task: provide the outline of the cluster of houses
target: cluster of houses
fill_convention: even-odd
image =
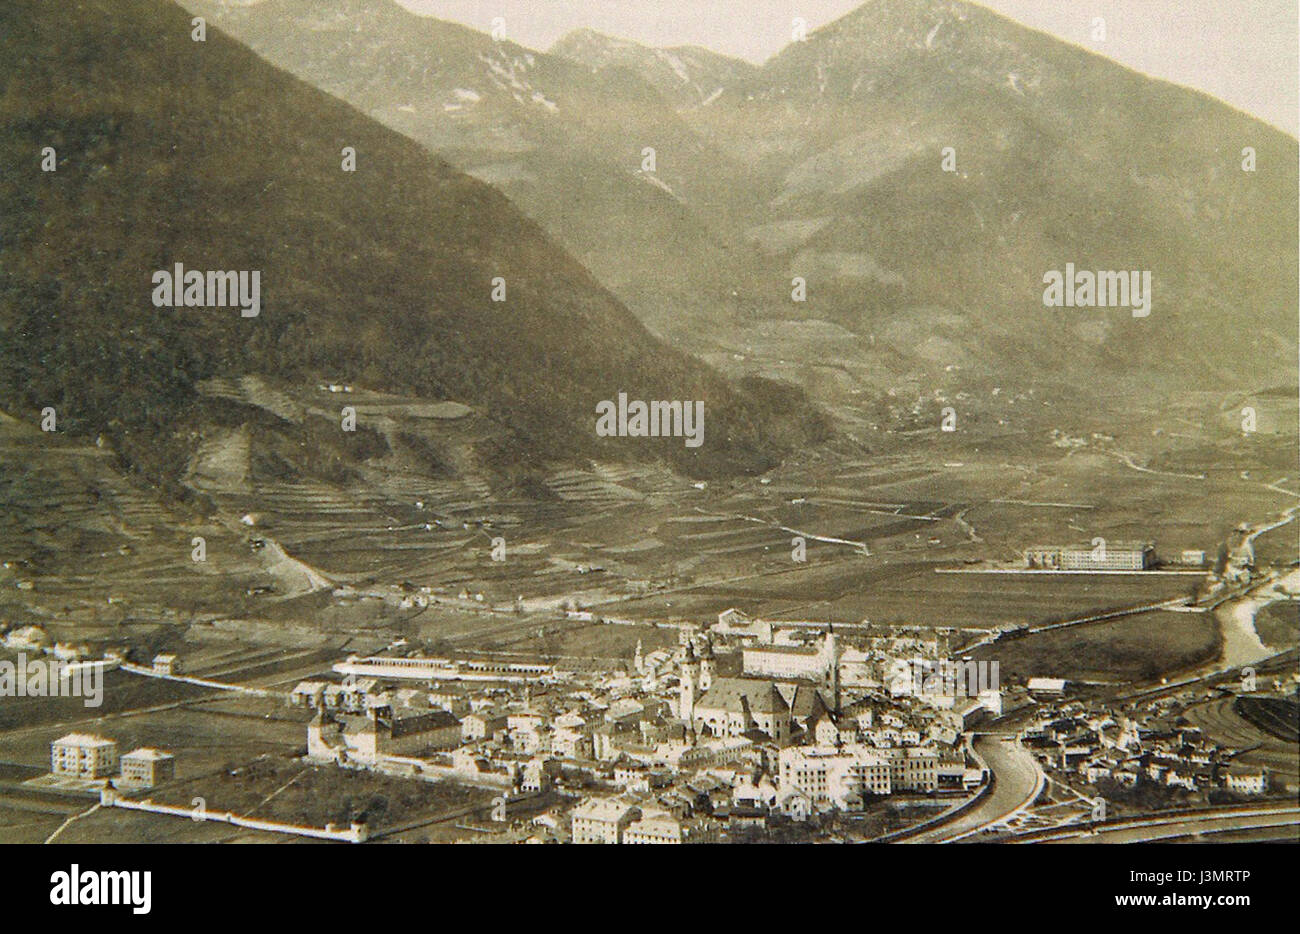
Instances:
[[[1149,706],[1116,713],[1099,704],[1076,702],[1041,706],[1035,719],[1021,731],[1021,740],[1050,769],[1075,774],[1093,786],[1108,780],[1130,788],[1144,782],[1198,793],[1221,788],[1242,795],[1259,795],[1269,790],[1269,776],[1265,768],[1233,761],[1239,751],[1219,746],[1207,738],[1201,729],[1187,722],[1167,700]]]
[[[79,663],[87,666],[94,665],[102,671],[114,670],[128,659],[128,650],[120,646],[105,648],[100,654],[88,644],[52,640],[43,627],[36,625],[18,625],[7,629],[0,637],[0,647],[18,653],[38,653],[67,664]],[[153,656],[150,666],[154,674],[169,676],[181,674],[181,668],[176,654],[163,652]]]

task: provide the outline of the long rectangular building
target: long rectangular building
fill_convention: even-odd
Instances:
[[[1092,544],[1080,544],[1065,546],[1036,546],[1025,551],[1025,563],[1029,569],[1087,571],[1110,570],[1122,570],[1137,571],[1149,569],[1155,565],[1154,545],[1149,542],[1099,542]]]
[[[372,677],[393,680],[420,680],[516,682],[535,680],[553,674],[554,666],[544,664],[491,660],[477,660],[424,657],[404,657],[374,656],[362,658],[351,656],[346,661],[334,664],[333,670],[340,674],[358,677]]]
[[[783,798],[794,792],[803,793],[817,808],[831,806],[851,811],[861,810],[868,796],[888,796],[892,791],[890,763],[876,751],[860,745],[841,747],[791,747],[781,750],[779,764],[780,787]]]

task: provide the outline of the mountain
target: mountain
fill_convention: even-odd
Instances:
[[[321,382],[356,383],[358,390],[468,406],[474,425],[464,450],[446,451],[436,431],[406,452],[436,464],[470,456],[468,468],[510,478],[556,461],[591,459],[663,461],[688,474],[719,475],[767,469],[788,445],[806,443],[819,429],[817,416],[789,388],[755,381],[735,387],[698,361],[662,345],[583,268],[495,189],[455,170],[423,147],[266,63],[210,26],[205,42],[192,41],[189,14],[165,0],[81,0],[53,6],[34,0],[15,0],[0,7],[0,55],[8,63],[0,103],[0,161],[11,169],[0,180],[0,380],[6,409],[34,421],[45,406],[56,409],[59,430],[106,440],[131,470],[180,494],[189,459],[208,439],[240,426],[255,440],[254,465],[344,479],[365,459],[388,455],[402,432],[362,413],[356,433],[340,431],[341,401],[329,398],[304,417],[295,401]],[[704,445],[688,449],[681,438],[605,439],[595,437],[596,404],[622,391],[634,399],[704,400],[707,416]],[[244,270],[260,274],[261,313],[243,318],[238,308],[156,307],[154,274],[180,263],[190,270]],[[42,147],[54,147],[58,171],[42,172]],[[495,277],[506,280],[507,302],[490,300]],[[343,171],[343,147],[355,148],[356,171]]]
[[[264,0],[250,5],[219,0],[183,0],[183,5],[215,23],[263,57],[439,153],[458,168],[498,188],[538,222],[657,333],[671,336],[692,352],[712,346],[707,333],[720,314],[740,315],[760,260],[739,235],[743,222],[719,222],[724,216],[755,207],[733,183],[742,166],[705,142],[657,92],[629,70],[595,73],[584,64],[501,41],[459,25],[413,14],[391,0]],[[653,171],[645,171],[645,150],[655,150]]]
[[[959,0],[874,0],[784,49],[760,68],[689,50],[654,50],[584,30],[565,37],[546,55],[401,10],[389,0],[269,0],[236,9],[212,0],[190,0],[276,63],[358,105],[472,173],[498,184],[654,331],[731,375],[775,376],[798,383],[850,424],[933,428],[941,405],[960,399],[968,419],[1024,422],[1006,400],[1034,394],[1060,412],[1109,412],[1189,390],[1245,391],[1293,383],[1297,324],[1297,141],[1211,97],[1155,80]],[[1044,276],[1071,265],[1081,270],[1151,273],[1151,315],[1134,318],[1126,308],[1045,308]],[[658,171],[638,171],[642,145],[656,145]],[[791,300],[795,277],[806,280],[807,301]],[[1243,148],[1254,148],[1257,171],[1242,171]],[[948,147],[956,165],[942,169]]]
[[[854,12],[786,48],[758,71],[731,76],[707,107],[680,111],[705,139],[743,163],[766,202],[750,218],[749,234],[782,269],[809,281],[809,313],[902,354],[920,371],[940,364],[1005,382],[1017,373],[1086,390],[1100,381],[1140,393],[1196,385],[1261,386],[1295,380],[1297,141],[1205,95],[1151,79],[970,4],[949,0],[869,0]],[[1081,269],[1150,270],[1154,280],[1153,314],[1139,321],[1108,310],[1046,309],[1042,305],[1043,275],[1069,262]],[[659,81],[653,56],[590,52],[590,39],[569,46],[586,61],[631,67],[652,83]],[[1255,148],[1259,170],[1241,171],[1244,146]],[[945,146],[955,150],[956,172],[940,171]]]
[[[678,112],[709,106],[724,90],[752,77],[759,69],[747,62],[693,46],[686,46],[663,49],[647,47],[638,43],[609,37],[590,29],[580,29],[569,33],[553,44],[549,51],[551,55],[579,62],[598,72],[616,68],[628,70],[649,84]]]
[[[791,233],[771,256],[810,274],[810,290],[884,292],[874,306],[855,311],[851,295],[824,307],[857,333],[887,331],[896,346],[920,348],[941,338],[939,358],[958,365],[1059,374],[1081,386],[1113,383],[1148,391],[1213,383],[1259,386],[1293,378],[1296,325],[1297,142],[1292,138],[1203,94],[1151,79],[974,6],[951,0],[870,0],[854,12],[782,51],[751,80],[728,88],[707,111],[691,114],[700,134],[738,159],[747,159],[767,197],[758,225]],[[1044,309],[1042,276],[1071,262],[1081,270],[1150,270],[1154,280],[1151,316],[1138,320],[1112,310]],[[957,172],[941,172],[943,147],[955,150]],[[1241,170],[1245,146],[1256,149],[1258,171]]]

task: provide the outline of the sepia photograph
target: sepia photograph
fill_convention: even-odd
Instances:
[[[972,872],[1091,874],[1085,911],[1211,910],[1216,921],[1287,898],[1252,866],[1281,867],[1300,839],[1300,20],[1295,0],[4,0],[0,5],[0,844],[28,874],[32,905],[163,917],[217,874],[242,872],[269,899],[282,866],[309,887],[410,862],[393,845],[561,844],[549,861],[457,850],[465,873],[556,872],[537,892],[559,894],[562,874],[663,869],[648,859],[595,859],[572,844],[751,845],[856,844],[877,883],[930,871],[960,887]]]

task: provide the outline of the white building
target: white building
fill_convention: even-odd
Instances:
[[[850,811],[861,810],[868,795],[884,796],[892,793],[891,764],[878,750],[860,745],[837,748],[808,746],[787,748],[780,751],[780,786],[782,799],[804,796],[817,808],[833,807]]]
[[[378,680],[373,678],[353,679],[344,683],[326,684],[318,701],[328,710],[362,712],[372,706],[371,699],[380,695]]]
[[[777,680],[801,679],[825,683],[830,683],[835,675],[839,660],[838,642],[833,632],[828,632],[817,646],[774,645],[750,646],[742,650],[743,674],[747,677],[771,678]]]
[[[547,790],[552,786],[553,778],[559,771],[559,764],[556,760],[539,757],[534,757],[525,764],[520,774],[520,790],[526,793],[531,792],[542,792]]]
[[[508,716],[504,711],[492,709],[484,709],[468,714],[461,719],[461,741],[467,743],[493,738],[497,732],[507,730]]]
[[[582,844],[619,844],[623,842],[623,835],[628,826],[641,817],[640,810],[624,801],[612,798],[591,798],[576,806],[571,814],[572,842]]]
[[[1065,679],[1042,677],[1030,677],[1027,683],[1027,688],[1030,693],[1057,696],[1064,695],[1066,683]]]
[[[151,788],[175,778],[175,757],[171,754],[154,748],[142,747],[123,755],[120,761],[122,782],[141,788]]]
[[[651,786],[649,772],[645,766],[640,764],[621,764],[615,767],[613,779],[615,785],[627,792],[640,793],[648,793]]]
[[[758,775],[748,774],[739,774],[733,786],[732,805],[770,808],[775,806],[779,797],[779,789],[771,776],[764,772]]]
[[[681,820],[667,813],[654,813],[645,816],[629,824],[624,832],[622,843],[642,845],[677,845],[689,843],[700,843],[717,842],[717,831],[709,822],[700,820]]]
[[[89,779],[103,778],[116,773],[118,765],[118,748],[115,741],[91,734],[70,733],[56,740],[51,745],[51,770],[54,774]]]
[[[938,788],[938,779],[939,756],[936,750],[925,747],[908,747],[876,751],[888,764],[890,772],[890,784],[892,792],[908,791],[931,792]]]
[[[815,744],[819,746],[834,747],[857,744],[861,741],[863,732],[853,718],[843,717],[838,720],[828,714],[819,718],[814,727],[814,736]]]
[[[1263,794],[1268,789],[1268,776],[1266,770],[1259,768],[1243,768],[1229,771],[1224,780],[1226,789],[1233,792],[1250,795]]]
[[[289,698],[290,706],[302,708],[315,708],[321,705],[325,690],[328,686],[327,682],[315,680],[306,680],[298,683],[291,692]]]
[[[562,727],[555,730],[551,736],[551,750],[553,754],[560,757],[573,759],[590,757],[592,753],[592,745],[591,738],[581,728],[572,728]]]
[[[453,681],[525,682],[543,678],[554,674],[554,666],[543,664],[477,659],[455,659],[439,657],[349,656],[348,659],[333,666],[335,672],[346,676],[382,678],[386,680]]]
[[[871,652],[849,646],[842,649],[840,654],[839,671],[840,679],[842,687],[879,687],[878,666]]]
[[[1123,570],[1140,571],[1152,567],[1155,562],[1154,545],[1149,542],[1104,542],[1095,540],[1094,543],[1065,546],[1035,546],[1025,551],[1026,566],[1031,569],[1058,570]]]

